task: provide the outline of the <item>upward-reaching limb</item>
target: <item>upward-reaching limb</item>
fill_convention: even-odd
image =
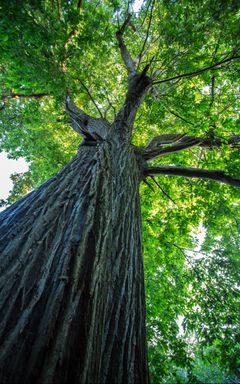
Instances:
[[[135,74],[136,76],[136,69],[132,58],[125,44],[123,39],[123,35],[125,30],[129,25],[131,20],[131,15],[128,15],[127,19],[125,21],[121,27],[116,33],[116,37],[118,41],[121,54],[123,60],[127,69],[128,75],[128,81],[130,81]]]
[[[123,60],[127,69],[128,75],[128,89],[125,100],[122,107],[116,117],[113,124],[116,130],[119,134],[124,136],[127,141],[131,140],[132,129],[136,113],[139,107],[152,83],[152,80],[146,75],[149,65],[145,67],[142,73],[138,73],[135,67],[134,62],[126,46],[123,39],[123,34],[126,28],[130,25],[131,15],[129,15],[123,24],[121,28],[117,31],[116,36],[118,41],[121,54]]]

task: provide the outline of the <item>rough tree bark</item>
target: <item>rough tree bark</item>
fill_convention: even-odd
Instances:
[[[0,303],[1,307],[0,330],[0,353],[0,383],[148,383],[145,325],[145,308],[140,209],[138,188],[142,171],[142,164],[133,148],[127,144],[117,146],[112,142],[105,141],[95,146],[81,145],[76,157],[52,179],[1,214],[1,258]]]
[[[131,77],[125,101],[112,125],[103,119],[92,118],[79,109],[67,99],[66,107],[72,119],[73,128],[85,138],[76,157],[52,179],[0,215],[0,230],[3,235],[0,244],[1,259],[0,300],[1,313],[0,324],[0,380],[2,384],[25,383],[80,383],[84,384],[101,383],[148,383],[148,376],[145,319],[145,306],[139,187],[143,172],[144,161],[142,155],[131,144],[132,129],[137,109],[151,83],[150,79],[144,73]]]

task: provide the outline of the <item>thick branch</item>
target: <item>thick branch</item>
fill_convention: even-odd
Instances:
[[[115,128],[123,137],[124,135],[128,142],[131,138],[133,125],[137,111],[143,100],[148,90],[151,86],[152,82],[150,78],[142,73],[142,74],[134,76],[134,78],[129,83],[128,91],[123,105],[122,107],[116,116],[114,123]]]
[[[21,93],[17,93],[11,92],[10,94],[6,94],[1,96],[1,100],[14,99],[18,99],[20,98],[25,99],[29,99],[31,98],[36,99],[40,99],[44,97],[49,96],[49,94],[47,93],[37,93],[26,95]]]
[[[143,150],[142,152],[145,160],[151,160],[157,157],[176,152],[201,144],[203,140],[201,138],[188,136],[184,134],[164,134],[153,138]],[[174,144],[165,148],[164,145],[170,145],[168,144]]]
[[[183,176],[192,178],[196,178],[207,179],[216,181],[234,186],[240,188],[240,178],[235,178],[225,174],[223,170],[208,170],[195,168],[191,168],[174,166],[163,166],[161,167],[146,167],[144,171],[144,175],[147,176],[167,175],[174,176]]]
[[[238,147],[240,142],[240,135],[235,135],[231,136],[227,139],[217,138],[213,137],[205,138],[201,138],[192,136],[188,136],[184,134],[165,134],[156,137],[151,140],[146,147],[142,149],[142,154],[145,160],[151,160],[160,156],[184,150],[191,147],[198,146],[206,148],[220,147],[223,144],[228,144],[234,147]],[[170,144],[174,144],[168,147],[164,147],[164,145],[168,145]]]
[[[70,116],[71,117],[72,125],[73,129],[78,133],[85,138],[87,138],[92,139],[92,138],[89,134],[86,127],[87,127],[88,120],[90,116],[86,114],[80,109],[76,106],[74,102],[71,100],[69,96],[67,96],[65,102],[65,106],[66,110]]]
[[[162,148],[159,152],[159,156],[163,156],[164,155],[181,151],[198,145],[202,143],[201,142],[202,140],[198,138],[194,138],[188,137],[187,136],[178,143],[170,147]]]
[[[223,60],[214,64],[198,70],[192,72],[174,76],[173,77],[161,80],[156,81],[152,84],[158,84],[163,83],[174,80],[184,78],[193,77],[199,75],[204,72],[213,69],[221,69],[221,66],[220,68],[216,68],[226,63],[240,58],[240,55],[236,55],[238,56],[233,56],[229,58]]]
[[[135,67],[133,60],[124,42],[123,38],[123,34],[126,28],[129,26],[131,18],[131,15],[129,15],[125,21],[122,26],[116,33],[116,37],[118,41],[121,54],[123,60],[127,69],[128,73],[128,78],[129,80],[137,73]]]
[[[109,123],[103,118],[98,119],[90,116],[76,106],[68,95],[65,102],[65,107],[71,118],[72,124],[73,129],[82,136],[89,142],[93,142],[105,140],[110,135],[111,127]]]

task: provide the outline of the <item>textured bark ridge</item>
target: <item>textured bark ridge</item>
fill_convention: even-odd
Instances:
[[[53,178],[38,189],[5,211],[0,216],[0,232],[2,236],[0,243],[0,267],[1,271],[0,284],[0,384],[76,383],[80,384],[105,383],[148,383],[145,328],[145,305],[143,277],[140,210],[138,189],[141,172],[141,164],[131,146],[124,145],[117,147],[111,143],[105,141],[95,146],[81,146],[78,155]]]

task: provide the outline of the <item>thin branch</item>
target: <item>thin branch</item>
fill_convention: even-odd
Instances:
[[[149,2],[147,6],[146,12],[145,13],[144,18],[140,26],[140,28],[142,28],[145,22],[148,12],[149,8],[151,4],[151,0],[149,0]]]
[[[64,21],[63,15],[62,13],[61,2],[58,0],[56,0],[57,5],[58,17],[60,21]]]
[[[82,6],[83,0],[79,0],[77,5],[77,9],[80,9]]]
[[[110,109],[111,109],[111,106],[110,103],[104,112],[104,117],[105,121],[107,118],[107,114]]]
[[[164,195],[169,199],[176,205],[177,205],[173,199],[167,194],[161,186],[155,179],[152,175],[151,177],[154,182],[159,188]]]
[[[86,91],[89,96],[89,97],[96,108],[98,110],[99,114],[103,120],[104,117],[102,113],[97,104],[93,98],[89,90],[86,85],[82,82],[82,80],[78,78],[78,80],[83,87]]]
[[[186,119],[175,112],[166,108],[168,112],[175,116],[176,117],[187,123],[188,124],[193,125],[195,124],[187,120]]]
[[[155,192],[153,186],[145,179],[141,180],[154,192]]]
[[[123,60],[127,69],[128,73],[128,79],[130,80],[136,73],[136,71],[134,63],[132,58],[124,42],[123,37],[124,32],[129,25],[130,25],[131,19],[131,15],[128,15],[127,19],[125,20],[123,24],[120,28],[116,33],[116,37],[118,41],[121,54]]]
[[[224,112],[230,108],[236,101],[240,99],[240,97],[236,97],[234,100],[227,104],[225,106],[219,113],[218,111],[218,117]]]
[[[184,50],[182,51],[178,51],[178,53],[174,54],[171,58],[170,60],[166,60],[162,61],[162,59],[156,60],[157,63],[157,61],[161,62],[161,70],[157,69],[155,71],[156,73],[155,78],[157,74],[158,75],[160,76],[162,75],[170,68],[174,68],[175,65],[180,56],[182,56],[190,54],[190,51],[188,50]],[[160,47],[159,48],[160,50]]]
[[[212,76],[211,92],[211,97],[210,108],[211,108],[214,102],[215,92],[215,76]]]
[[[144,171],[144,175],[147,176],[167,175],[174,176],[183,176],[191,178],[207,179],[216,181],[240,188],[240,178],[235,178],[225,174],[223,170],[208,170],[204,169],[192,168],[176,166],[163,166],[161,167],[146,167]]]
[[[104,114],[104,118],[106,119],[107,115],[107,113],[110,109],[111,108],[113,109],[114,117],[116,117],[116,110],[109,97],[107,93],[107,92],[106,90],[105,94],[109,105]]]
[[[203,73],[204,72],[213,69],[221,69],[221,66],[220,68],[216,68],[219,66],[225,63],[229,62],[233,60],[236,60],[240,58],[240,55],[236,55],[238,56],[233,56],[209,66],[198,70],[193,72],[187,73],[181,75],[177,75],[170,78],[165,79],[153,82],[153,84],[158,84],[163,83],[177,79],[186,78],[196,76]]]
[[[149,21],[146,34],[144,42],[142,48],[138,57],[139,57],[137,68],[138,71],[140,65],[143,53],[148,39],[149,33],[151,27],[153,12],[154,7],[155,3],[155,0],[153,0],[150,14]]]
[[[149,43],[148,47],[146,47],[144,51],[142,53],[141,58],[143,58],[151,47],[152,46],[161,38],[160,34],[159,36],[157,36],[154,40]],[[154,59],[153,61],[152,59],[152,63],[160,62],[162,60],[157,59]],[[147,63],[147,61],[142,61],[142,64]]]
[[[151,90],[152,95],[157,99],[159,97],[167,96],[166,95],[167,91],[177,85],[181,80],[182,79],[178,79],[178,80],[174,82],[162,90],[161,89],[160,93],[155,89],[157,88],[152,87]],[[154,78],[154,73],[153,76]]]

